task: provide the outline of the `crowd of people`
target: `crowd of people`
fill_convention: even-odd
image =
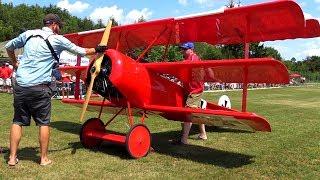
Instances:
[[[76,78],[76,77],[64,72],[59,72],[60,76],[61,77],[58,77],[54,75],[52,77],[51,87],[53,91],[52,99],[70,98],[75,94]],[[80,95],[84,95],[86,90],[84,82],[81,79],[80,82],[79,90]]]
[[[211,83],[209,82],[205,82],[204,87],[205,87],[205,91],[220,90],[229,90],[242,89],[243,87],[243,83],[225,83],[215,82]],[[284,85],[276,84],[258,83],[249,83],[248,86],[248,88],[265,88],[276,87],[280,87]]]

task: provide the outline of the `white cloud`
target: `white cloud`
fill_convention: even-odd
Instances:
[[[135,9],[130,11],[125,17],[125,19],[123,23],[126,24],[132,23],[136,21],[140,18],[142,17],[146,20],[150,18],[152,14],[153,13],[146,8],[145,8],[140,11]]]
[[[72,4],[67,0],[62,0],[57,3],[57,7],[59,7],[63,9],[65,9],[71,13],[80,13],[87,9],[90,5],[87,3],[82,2],[80,1],[76,1],[76,2]]]
[[[320,0],[315,0],[316,3],[320,3]]]
[[[202,16],[210,14],[223,12],[226,8],[227,7],[224,6],[220,7],[220,8],[209,11],[204,12],[200,13],[198,13],[186,15],[176,17],[176,19],[186,18],[189,17],[198,16]]]
[[[310,56],[320,56],[320,48],[315,48],[317,49],[310,49],[303,52],[304,56],[307,56],[305,57]]]
[[[307,49],[302,52],[302,55],[305,56],[320,56],[320,38],[317,38],[310,40],[304,44],[302,45],[307,48]]]
[[[300,5],[299,6],[303,8],[307,6],[307,2],[296,2]]]
[[[284,59],[288,60],[294,57],[298,60],[302,60],[306,58],[308,56],[320,56],[320,38],[314,38],[312,39],[301,39],[287,40],[269,41],[264,43],[266,47],[267,46],[275,48],[281,55]]]
[[[316,20],[320,21],[320,18],[319,17],[315,17],[308,13],[304,12],[304,15],[305,19],[318,19]],[[320,0],[319,0],[319,1],[320,1]]]
[[[115,4],[114,6],[108,7],[97,8],[89,15],[90,19],[91,19],[96,22],[101,19],[103,23],[106,23],[112,16],[116,21],[120,22],[122,21],[124,16],[123,15],[123,9],[118,8]]]
[[[211,0],[196,0],[196,2],[202,5],[203,4],[209,3],[207,2]]]
[[[178,0],[178,3],[185,6],[189,3],[188,2],[187,0]]]
[[[112,17],[118,22],[121,24],[128,24],[136,22],[140,17],[142,17],[147,20],[151,18],[152,13],[149,9],[145,8],[139,11],[139,10],[134,9],[129,12],[130,13],[125,14],[124,10],[120,8],[116,5],[109,7],[96,8],[89,16],[94,22],[97,22],[101,19],[103,23],[105,23],[110,19],[108,18]]]

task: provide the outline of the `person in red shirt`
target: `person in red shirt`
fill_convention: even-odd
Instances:
[[[2,93],[3,89],[5,82],[4,78],[5,64],[3,64],[5,63],[1,64],[0,71],[0,90]]]
[[[71,90],[71,85],[70,87],[71,79],[71,75],[67,73],[62,73],[62,86],[61,91],[62,89],[62,95],[64,99],[65,96],[65,94],[68,99],[69,97],[69,93]]]
[[[185,100],[186,98],[186,107],[195,108],[200,108],[201,98],[202,94],[204,90],[204,82],[198,77],[202,76],[198,73],[202,73],[201,69],[196,71],[194,71],[189,75],[191,75],[190,80],[188,83],[184,83],[185,95],[186,95]],[[192,42],[188,42],[181,45],[180,44],[180,49],[181,49],[184,56],[184,62],[195,61],[201,61],[200,59],[194,51],[194,45]],[[182,123],[183,128],[182,129],[182,135],[181,139],[178,140],[173,142],[175,144],[188,144],[187,140],[189,135],[190,130],[192,125],[191,120],[191,115],[187,117],[187,122]],[[206,140],[208,138],[207,137],[204,124],[200,124],[199,127],[200,133],[198,137],[198,139]]]
[[[11,92],[11,80],[12,74],[13,72],[11,68],[10,70],[9,63],[5,63],[5,67],[2,69],[2,73],[4,84],[4,92]]]

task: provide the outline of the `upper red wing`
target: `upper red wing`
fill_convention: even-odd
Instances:
[[[174,36],[173,32],[174,26],[174,19],[162,19],[164,20],[159,20],[134,24],[121,26],[112,27],[109,38],[108,47],[112,49],[116,49],[122,52],[126,52],[128,50],[134,48],[143,47],[147,47],[152,41],[156,40],[155,44],[170,44],[174,43]],[[100,43],[104,29],[95,30],[84,32],[63,35],[74,43],[79,45],[83,47],[94,47]]]
[[[305,34],[304,38],[306,38],[319,37],[320,35],[320,28],[319,21],[314,19],[308,19],[306,22],[306,28],[304,30],[304,34]]]
[[[289,77],[288,72],[285,66],[279,61],[269,58],[258,58],[254,59],[248,59],[226,60],[210,60],[195,62],[175,62],[147,63],[142,65],[146,67],[149,72],[163,74],[169,74],[174,76],[184,82],[190,81],[190,73],[194,74],[193,78],[197,78],[194,80],[209,82],[214,82],[219,81],[229,83],[243,83],[245,78],[245,74],[247,74],[248,83],[272,83],[285,84],[289,82]]]
[[[213,13],[205,15],[182,18],[158,20],[128,25],[112,27],[108,47],[125,53],[130,49],[140,47],[146,47],[154,41],[154,45],[162,45],[179,43],[188,41],[203,42],[207,42],[211,44],[233,44],[247,42],[254,42],[300,38],[310,38],[320,36],[320,28],[317,20],[305,20],[301,9],[298,4],[290,0],[280,0],[276,1],[228,9],[220,13]],[[64,35],[73,42],[84,47],[95,47],[100,42],[104,29],[85,32],[69,34]]]

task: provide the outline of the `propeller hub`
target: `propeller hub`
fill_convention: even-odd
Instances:
[[[96,70],[95,66],[92,66],[90,70],[90,73],[94,73]]]

